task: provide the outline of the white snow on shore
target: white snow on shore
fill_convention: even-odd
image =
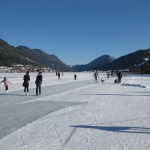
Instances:
[[[25,104],[29,106],[33,104],[37,105],[37,102],[53,102],[76,103],[76,104],[54,111],[16,130],[0,139],[0,150],[150,150],[150,88],[150,75],[138,75],[130,74],[122,77],[122,81],[121,84],[114,84],[114,79],[117,77],[111,77],[107,80],[106,73],[99,74],[98,84],[94,82],[93,73],[77,73],[77,81],[73,77],[74,73],[64,73],[64,74],[59,81],[54,73],[43,73],[43,80],[42,88],[47,87],[47,95],[43,95],[40,97],[34,97],[35,91],[30,95],[26,101],[22,101],[22,96],[18,96],[17,103],[13,107],[21,106]],[[9,92],[4,93],[4,85],[0,83],[0,94],[9,94],[7,95],[3,95],[4,99],[0,98],[1,105],[0,116],[1,117],[5,116],[2,106],[3,103],[9,105],[9,101],[12,103],[11,97],[14,95],[9,95],[11,93],[19,91],[23,95],[22,79],[24,74],[8,74],[0,73],[0,79],[2,80],[4,76],[12,83],[9,87]],[[85,86],[75,88],[71,88],[65,91],[61,91],[61,88],[70,85],[76,84],[77,83],[86,83]],[[36,73],[31,73],[30,89],[35,89],[35,81]],[[48,94],[54,85],[59,85],[60,91],[59,93]],[[100,79],[105,79],[104,83],[100,83]],[[41,108],[36,107],[38,111],[42,111]],[[16,115],[21,112],[16,111]],[[3,123],[7,125],[7,122]]]

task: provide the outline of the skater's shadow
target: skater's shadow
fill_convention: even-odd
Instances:
[[[79,129],[89,129],[100,130],[110,132],[118,132],[123,133],[138,134],[150,134],[150,128],[139,127],[135,127],[119,126],[103,126],[87,125],[70,125],[71,129],[72,127],[73,129],[69,136],[65,141],[67,141],[62,145],[64,146],[68,143],[73,135],[77,130],[77,129],[81,128]]]
[[[85,125],[70,125],[70,127],[78,128],[89,129],[94,129],[107,131],[112,132],[118,132],[129,133],[133,133],[146,134],[150,134],[150,128],[138,127],[131,127],[117,126],[99,126]]]

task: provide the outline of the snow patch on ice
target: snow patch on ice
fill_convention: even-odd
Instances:
[[[150,86],[148,84],[147,86],[145,85],[136,84],[132,84],[126,83],[127,84],[123,84],[121,85],[128,86],[133,86],[143,88],[150,88]]]

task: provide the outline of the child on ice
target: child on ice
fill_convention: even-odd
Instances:
[[[114,80],[115,85],[117,83],[118,83],[118,78]]]
[[[8,90],[8,84],[10,83],[11,84],[4,76],[4,80],[0,82],[0,83],[4,82],[5,88],[6,93]]]

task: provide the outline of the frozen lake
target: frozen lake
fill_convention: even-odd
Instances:
[[[23,88],[22,86],[24,74],[18,73],[11,74],[0,73],[0,81],[5,77],[13,84],[9,84],[9,91],[4,93],[4,85],[0,84],[0,144],[0,150],[75,150],[79,149],[86,150],[118,150],[122,149],[143,150],[150,150],[150,103],[149,99],[150,93],[150,75],[130,75],[123,76],[121,84],[114,84],[115,77],[106,78],[106,73],[99,73],[98,83],[94,83],[93,73],[77,73],[77,80],[74,80],[74,73],[64,73],[64,74],[59,81],[55,73],[43,73],[42,94],[41,96],[35,96],[35,80],[37,73],[31,73],[30,76],[31,79],[30,84],[30,96],[24,96]],[[101,84],[100,79],[106,80]]]

